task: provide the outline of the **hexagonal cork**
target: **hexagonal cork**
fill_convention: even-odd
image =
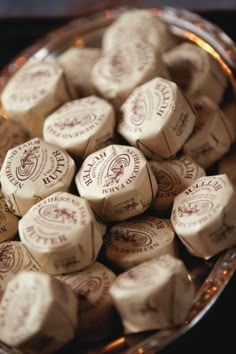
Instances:
[[[96,220],[93,212],[90,207],[88,202],[84,199],[69,193],[57,192],[33,206],[21,219],[19,223],[19,235],[21,240],[36,260],[43,271],[52,274],[60,274],[67,273],[81,269],[95,261],[103,242],[103,238],[102,229]]]
[[[39,62],[25,64],[22,68],[13,75],[2,92],[1,99],[4,112],[12,119],[21,122],[24,127],[29,133],[31,137],[42,136],[43,122],[46,116],[62,104],[70,99],[66,86],[62,67],[55,62],[46,62],[41,61]]]
[[[148,162],[142,153],[134,147],[122,145],[111,145],[88,156],[83,163],[76,176],[75,182],[80,195],[88,200],[95,213],[105,221],[121,221],[140,214],[149,208],[153,202],[157,192],[158,187],[153,173]]]
[[[124,328],[125,333],[134,333],[148,330],[170,328],[184,323],[193,301],[195,290],[187,269],[182,260],[178,259],[166,254],[148,261],[144,262],[133,268],[119,275],[111,287],[110,292],[116,307],[120,314]]]
[[[174,256],[176,254],[175,233],[169,219],[162,219],[152,216],[144,216],[136,219],[132,219],[113,225],[109,230],[104,240],[106,258],[114,265],[122,269],[129,269],[143,262],[164,254],[170,254]]]
[[[147,43],[151,44],[154,48],[162,53],[168,50],[172,47],[177,45],[178,41],[176,37],[169,31],[168,26],[161,21],[156,15],[155,17],[155,11],[152,11],[152,9],[131,9],[120,15],[106,30],[103,36],[102,44],[102,48],[104,52],[108,52],[113,48],[121,45],[128,42],[131,47],[135,40],[140,40]]]
[[[49,144],[38,138],[34,138],[9,150],[5,158],[1,171],[1,179],[2,191],[5,197],[10,210],[15,214],[22,217],[33,205],[42,199],[58,191],[67,191],[71,184],[75,171],[75,163],[68,153],[54,145]]]
[[[190,187],[186,189],[175,198],[171,216],[171,221],[177,235],[191,254],[202,258],[207,259],[236,244],[236,224],[235,213],[236,203],[235,188],[226,175],[222,174],[223,175],[207,176],[203,177],[194,182]]]
[[[0,305],[0,340],[9,346],[20,349],[25,353],[53,353],[74,338],[78,322],[77,323],[78,300],[70,287],[45,273],[39,273],[23,271],[15,276],[8,284]]]
[[[192,132],[196,121],[197,115],[193,107],[173,81],[167,80],[157,77],[135,89],[121,107],[122,115],[121,119],[118,125],[118,132],[132,145],[137,147],[148,157],[154,159],[169,158],[175,155],[182,147],[185,142]]]
[[[0,300],[5,289],[7,284],[15,275],[24,270],[29,271],[39,271],[39,267],[23,243],[18,241],[7,241],[0,244],[0,268],[1,272],[0,281]]]
[[[136,40],[131,45],[127,42],[126,42],[114,47],[114,48],[101,56],[93,67],[91,75],[93,84],[102,96],[114,104],[117,109],[137,86],[157,76],[160,76],[166,78],[170,78],[168,71],[162,59],[161,53],[156,51],[152,45],[144,41]]]
[[[99,262],[95,262],[79,272],[75,272],[65,275],[56,276],[63,282],[64,282],[70,286],[78,297],[80,303],[78,316],[79,320],[78,333],[78,341],[83,342],[99,341],[113,337],[114,337],[117,331],[121,331],[120,322],[111,297],[109,293],[109,289],[117,277],[108,267]]]
[[[43,133],[44,141],[54,144],[64,149],[74,157],[82,159],[82,160],[90,154],[110,144],[114,137],[115,123],[115,114],[112,105],[107,102],[103,99],[96,96],[90,96],[85,98],[72,101],[65,104],[45,119]]]
[[[6,202],[4,195],[0,192],[0,243],[7,240],[13,239],[17,235],[18,229],[18,221],[19,221],[18,217],[13,214],[9,209]]]

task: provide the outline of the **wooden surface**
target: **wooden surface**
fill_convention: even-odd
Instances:
[[[119,6],[124,3],[139,4],[145,5],[148,4],[153,7],[158,6],[169,6],[180,7],[193,10],[204,10],[209,9],[213,10],[220,9],[236,9],[236,0],[147,0],[96,0],[23,0],[0,0],[0,18],[18,18],[47,17],[66,17],[77,16],[83,13],[100,8],[100,9],[110,7],[117,5]]]

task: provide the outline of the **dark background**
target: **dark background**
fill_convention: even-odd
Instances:
[[[0,0],[0,68],[7,64],[10,60],[26,47],[32,44],[49,31],[61,26],[66,23],[71,19],[79,15],[98,8],[108,8],[115,2],[107,0],[98,2],[82,0],[41,0],[37,1],[21,0]],[[192,354],[219,353],[232,354],[236,354],[236,329],[235,325],[236,311],[236,276],[234,275],[220,297],[200,322],[191,330],[185,335],[162,351],[163,354],[183,354],[187,353]],[[195,11],[212,22],[218,24],[230,37],[236,41],[236,0],[228,0],[222,1],[218,0],[192,1],[183,0],[179,1],[155,1],[151,0],[148,2],[141,2],[153,6],[168,5],[182,7]],[[125,1],[119,1],[118,4],[122,4]],[[138,2],[133,1],[134,4]]]

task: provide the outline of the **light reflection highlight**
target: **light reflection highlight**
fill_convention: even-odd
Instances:
[[[121,346],[125,345],[126,342],[124,337],[121,337],[117,339],[107,345],[103,348],[103,352],[106,353],[111,352],[116,349],[120,348]]]
[[[76,47],[81,48],[85,47],[85,42],[83,38],[81,37],[77,37],[74,42]]]
[[[236,91],[236,84],[232,71],[229,67],[224,61],[215,49],[210,45],[202,39],[193,33],[187,32],[189,31],[184,31],[184,37],[193,42],[203,49],[215,58],[221,66],[226,73],[230,79],[233,86],[235,93]]]

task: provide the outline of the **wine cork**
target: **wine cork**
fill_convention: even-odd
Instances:
[[[21,122],[23,126],[29,133],[31,137],[41,137],[42,135],[43,122],[46,116],[70,99],[66,88],[64,76],[62,68],[56,62],[36,62],[34,63],[25,65],[11,77],[3,91],[1,96],[3,111],[14,120]]]
[[[105,255],[108,261],[123,270],[129,269],[145,261],[155,258],[164,254],[170,254],[174,256],[176,255],[175,234],[173,228],[169,220],[150,216],[135,219],[116,224],[111,227],[104,241],[105,247]]]
[[[91,71],[94,65],[100,57],[101,53],[101,49],[97,48],[83,48],[71,47],[58,56],[58,61],[64,70],[65,76],[67,80],[67,84],[71,91],[73,96],[71,97],[77,98],[81,96],[89,96],[95,94],[95,89],[93,86],[91,78]]]
[[[18,227],[18,219],[9,209],[6,202],[4,195],[0,192],[0,243],[4,241],[12,239],[17,235]]]
[[[39,267],[22,242],[14,241],[7,241],[0,244],[0,301],[3,294],[8,283],[14,276],[22,271],[39,271]]]
[[[2,191],[6,199],[7,204],[9,208],[15,215],[22,216],[37,202],[51,194],[58,191],[67,191],[71,184],[75,171],[75,164],[69,154],[56,146],[49,144],[38,138],[34,138],[9,150],[5,158],[1,171],[1,179]]]
[[[113,302],[109,293],[109,289],[117,277],[111,270],[101,263],[95,262],[79,272],[74,272],[66,275],[56,276],[63,282],[64,282],[70,286],[78,298],[80,304],[78,313],[79,323],[77,334],[79,342],[92,342],[104,340],[112,337],[116,332],[119,329],[118,324],[117,314],[113,305]]]
[[[226,175],[218,175],[201,177],[176,197],[174,203],[171,215],[171,221],[176,233],[189,252],[195,256],[207,259],[236,244],[236,236],[235,229],[236,227],[235,212],[236,205],[235,190],[232,184]]]
[[[0,116],[0,170],[1,170],[2,165],[8,150],[16,146],[25,142],[28,138],[27,132],[25,131],[19,123],[11,121],[12,120],[6,119],[5,119]]]
[[[218,104],[222,101],[226,87],[228,82],[227,77],[220,65],[214,58],[203,49],[192,43],[185,42],[172,49],[163,55],[163,59],[169,70],[172,78],[183,91],[187,95],[191,98],[201,96],[207,96],[214,102]]]
[[[220,174],[226,174],[232,183],[236,186],[236,168],[235,170],[236,162],[236,153],[234,150],[228,154],[221,159],[218,164],[218,169],[217,173]]]
[[[112,103],[117,109],[131,93],[135,87],[157,76],[168,78],[170,78],[168,71],[162,59],[161,53],[157,52],[149,43],[141,41],[137,41],[130,45],[126,40],[126,44],[118,45],[108,52],[103,54],[94,66],[91,73],[93,84],[99,93],[106,99],[112,102]]]
[[[63,192],[58,192],[51,195],[35,205],[23,216],[19,222],[19,237],[40,266],[40,269],[50,274],[62,274],[80,270],[95,261],[103,242],[103,236],[101,230],[87,201],[84,199],[69,193]]]
[[[170,210],[173,204],[175,197],[185,189],[191,185],[194,181],[201,177],[205,176],[205,170],[198,165],[193,159],[188,156],[183,155],[177,159],[166,161],[150,161],[150,165],[153,171],[156,178],[159,189],[156,198],[154,205],[154,208],[158,211]]]
[[[125,43],[129,43],[132,47],[132,43],[137,40],[142,40],[143,42],[150,43],[154,48],[162,53],[177,45],[178,41],[171,33],[166,25],[157,18],[150,10],[142,9],[136,9],[132,10],[129,10],[119,16],[106,30],[103,36],[102,45],[103,51],[107,52],[111,50],[116,47]]]
[[[161,257],[144,262],[137,266],[119,275],[109,290],[117,309],[120,314],[124,328],[126,334],[150,330],[170,328],[183,324],[189,311],[193,301],[195,290],[187,269],[182,261],[170,255],[163,255]]]
[[[77,316],[78,300],[70,287],[51,277],[47,273],[24,271],[15,276],[8,284],[0,305],[0,340],[7,345],[18,349],[26,353],[37,353],[41,352],[46,354],[53,353],[62,347],[74,338],[77,325]]]
[[[90,96],[85,98],[79,99],[66,103],[52,114],[48,116],[44,123],[43,134],[44,140],[49,143],[57,145],[64,149],[74,157],[82,159],[82,160],[90,154],[110,144],[114,136],[115,122],[115,115],[113,107],[103,99],[96,96]]]
[[[148,162],[140,151],[134,147],[123,145],[117,145],[113,144],[88,156],[83,163],[75,178],[75,182],[80,196],[88,200],[91,207],[96,214],[104,221],[121,221],[140,214],[146,210],[152,205],[158,189],[156,181]]]
[[[131,145],[136,146],[148,157],[152,159],[169,158],[177,153],[182,147],[185,142],[192,132],[196,119],[196,112],[178,88],[174,82],[158,77],[136,88],[121,107],[122,115],[118,125],[118,131]]]
[[[234,133],[233,128],[229,120],[226,119],[224,114],[220,108],[207,97],[202,97],[193,102],[198,114],[198,121],[192,135],[184,145],[183,150],[185,154],[191,157],[201,166],[206,169],[216,162],[228,152],[234,140]]]

